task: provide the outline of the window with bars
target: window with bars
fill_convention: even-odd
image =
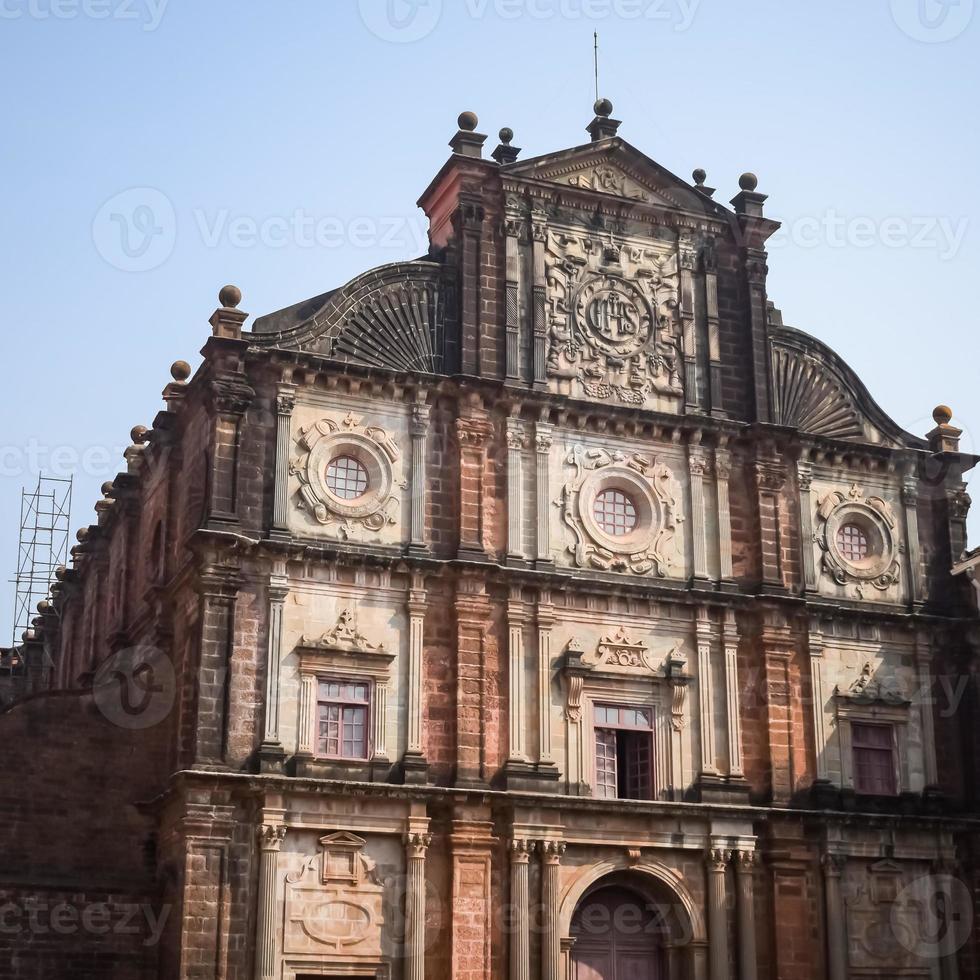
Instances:
[[[850,523],[840,526],[837,535],[837,543],[841,553],[846,560],[857,563],[869,557],[870,551],[870,541],[864,529],[856,524]]]
[[[368,488],[369,479],[367,469],[359,460],[349,455],[338,455],[329,462],[326,473],[326,481],[328,489],[337,497],[343,500],[353,500],[363,495]]]
[[[322,679],[318,682],[317,713],[317,752],[320,757],[364,760],[368,758],[368,728],[370,697],[370,685],[365,682],[353,682]]]
[[[596,495],[593,505],[593,515],[600,528],[608,534],[617,537],[626,535],[633,531],[637,524],[637,512],[634,502],[627,494],[617,489],[605,489]]]
[[[859,793],[874,795],[897,795],[894,731],[892,725],[858,723],[851,723],[852,754],[855,790]]]
[[[653,747],[652,714],[651,709],[600,705],[594,707],[596,778],[596,794],[603,798],[653,799]]]

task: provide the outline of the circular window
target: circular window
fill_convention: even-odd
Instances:
[[[364,465],[351,455],[338,455],[329,462],[326,474],[326,484],[330,492],[338,498],[344,500],[353,500],[364,494],[368,487],[368,472]]]
[[[868,558],[871,550],[869,538],[863,527],[855,523],[842,524],[837,533],[837,544],[841,554],[845,560],[854,563],[862,562]]]
[[[637,512],[633,500],[619,489],[605,489],[596,495],[593,505],[593,515],[598,526],[607,534],[617,537],[627,535],[635,529],[637,524]]]

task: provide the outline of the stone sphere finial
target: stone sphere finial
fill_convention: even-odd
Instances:
[[[101,491],[104,496],[108,497],[113,491],[114,485],[112,481],[105,481],[101,487]]]
[[[758,178],[754,173],[746,172],[741,175],[739,179],[739,187],[744,191],[752,192],[755,191],[758,185]]]
[[[939,404],[933,411],[933,418],[937,425],[944,425],[949,424],[953,416],[953,411],[948,405]]]
[[[707,176],[706,171],[701,168],[697,168],[691,173],[696,186],[703,186]]]
[[[141,445],[145,443],[148,430],[144,425],[136,425],[131,430],[130,434],[133,444],[137,445]]]
[[[508,127],[502,127],[499,132],[499,138],[502,144],[509,146],[514,138],[514,134],[512,129]]]
[[[613,111],[613,104],[608,98],[599,98],[594,104],[594,111],[597,116],[602,117],[610,117]]]
[[[478,117],[475,112],[469,111],[465,111],[459,114],[457,122],[459,129],[465,131],[470,132],[475,131],[478,124]]]
[[[231,285],[226,285],[219,291],[219,302],[223,308],[237,308],[242,298],[241,290],[237,286]]]
[[[177,360],[171,365],[170,370],[171,375],[174,381],[178,383],[185,383],[191,374],[191,368],[188,362],[181,360]]]
[[[86,527],[82,527],[77,530],[76,534],[76,538],[79,543],[83,543],[88,537],[89,533],[89,529]]]

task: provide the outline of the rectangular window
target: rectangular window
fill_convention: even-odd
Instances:
[[[317,725],[317,750],[320,757],[351,759],[368,759],[368,722],[370,698],[370,684],[362,682],[336,681],[321,679],[318,684]]]
[[[851,723],[852,752],[855,790],[859,793],[874,795],[897,795],[897,787],[893,729],[890,725]]]
[[[596,777],[596,794],[603,798],[653,799],[653,746],[652,713],[650,709],[597,705],[594,709],[595,727]]]

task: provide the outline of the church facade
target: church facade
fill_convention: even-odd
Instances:
[[[24,802],[11,809],[0,897],[0,977],[452,980],[954,980],[980,974],[973,924],[977,877],[976,605],[968,583],[949,574],[966,545],[964,472],[974,464],[943,406],[930,433],[907,434],[884,414],[849,367],[816,339],[787,325],[768,297],[766,241],[777,229],[750,173],[729,206],[717,202],[702,170],[682,181],[619,137],[609,102],[598,101],[588,144],[522,161],[508,129],[489,158],[474,115],[462,114],[449,158],[421,196],[432,244],[425,258],[381,267],[246,327],[240,291],[225,286],[197,372],[178,361],[153,427],[135,429],[125,471],[111,483],[22,649],[31,690],[0,714],[4,744],[22,746],[0,783]],[[83,927],[95,907],[106,930]]]

